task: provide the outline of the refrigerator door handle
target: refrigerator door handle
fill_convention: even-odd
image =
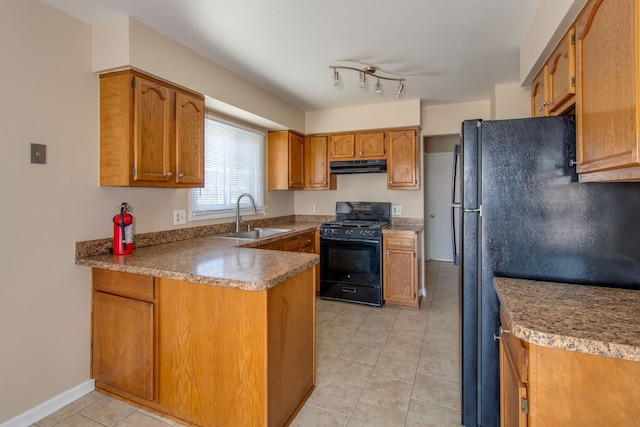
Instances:
[[[458,160],[460,156],[460,145],[456,145],[454,151],[452,172],[451,195],[451,225],[452,247],[454,265],[460,265],[460,254],[457,246],[456,231],[456,221],[455,210],[461,208],[462,204],[456,201],[456,185],[458,174]]]

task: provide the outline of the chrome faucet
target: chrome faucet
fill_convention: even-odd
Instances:
[[[235,228],[236,233],[240,232],[241,227],[243,223],[241,218],[239,214],[240,206],[240,202],[241,198],[245,196],[248,197],[251,203],[252,207],[253,213],[257,212],[254,200],[252,196],[248,193],[241,193],[236,202]]]

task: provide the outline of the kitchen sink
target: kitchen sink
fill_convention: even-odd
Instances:
[[[289,229],[261,228],[257,228],[250,231],[246,231],[234,233],[226,233],[218,235],[217,237],[237,239],[242,239],[253,240],[272,236],[292,231]]]

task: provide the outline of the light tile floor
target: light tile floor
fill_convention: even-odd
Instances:
[[[458,314],[458,268],[449,262],[427,262],[425,272],[428,297],[423,298],[420,310],[386,307],[378,308],[317,299],[317,323],[316,388],[293,422],[291,427],[340,426],[355,427],[432,426],[443,427],[460,425],[459,323]],[[78,427],[127,426],[160,427],[181,425],[100,393],[92,392],[36,423],[31,427]]]

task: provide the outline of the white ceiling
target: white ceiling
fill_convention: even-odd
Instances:
[[[395,101],[396,83],[382,81],[383,95],[374,94],[371,81],[367,92],[360,89],[358,72],[341,71],[343,83],[340,89],[334,88],[330,65],[339,64],[360,67],[367,64],[406,78],[405,99],[419,99],[428,104],[435,104],[489,99],[495,84],[519,82],[519,47],[532,21],[540,0],[194,0],[40,0],[90,24],[108,21],[124,15],[128,15],[306,111],[310,111]]]

